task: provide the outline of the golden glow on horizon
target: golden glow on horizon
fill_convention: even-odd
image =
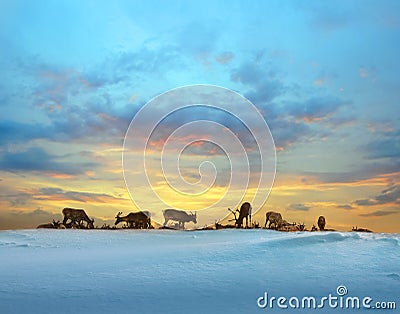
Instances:
[[[5,172],[0,183],[0,188],[6,196],[0,199],[0,217],[7,217],[12,212],[29,213],[39,208],[51,214],[60,214],[63,207],[71,207],[84,208],[101,226],[103,222],[113,223],[115,215],[119,210],[125,213],[138,210],[130,198],[122,176],[121,148],[98,146],[90,152],[102,163],[102,169],[88,170],[81,174],[46,173],[27,173],[23,176]],[[265,220],[264,213],[271,210],[280,211],[286,220],[296,222],[305,222],[310,229],[319,215],[324,215],[327,219],[330,228],[342,230],[350,230],[352,226],[369,228],[375,231],[400,232],[398,221],[400,214],[373,216],[374,211],[393,210],[399,205],[391,203],[362,206],[358,205],[353,201],[377,195],[388,186],[399,181],[400,172],[379,175],[372,178],[360,179],[353,182],[320,182],[316,174],[287,173],[278,171],[270,196],[264,206],[253,218],[263,226]],[[214,204],[227,190],[226,186],[213,186],[199,198],[186,196],[175,192],[171,194],[171,189],[166,183],[161,172],[152,170],[151,175],[155,181],[154,189],[174,206],[192,211]],[[229,204],[231,208],[242,199],[243,191],[234,188]],[[255,186],[249,186],[242,201],[251,200],[256,191]],[[309,209],[303,211],[290,209],[290,204],[301,204]],[[215,209],[222,213],[229,214],[225,207]],[[153,201],[149,195],[148,207],[151,208]],[[56,144],[60,149],[69,145]],[[17,223],[12,227],[19,228]]]

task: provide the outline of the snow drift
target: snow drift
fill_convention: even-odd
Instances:
[[[379,301],[396,301],[399,307],[400,269],[400,234],[373,234],[330,232],[298,233],[282,233],[264,230],[229,230],[184,232],[152,230],[143,231],[131,230],[110,231],[96,230],[18,230],[20,231],[0,231],[0,301],[2,313],[227,313],[249,313],[284,312],[307,313],[311,310],[297,309],[262,309],[257,306],[257,299],[266,292],[270,295],[290,297],[314,296],[321,297],[335,292],[338,285],[346,285],[349,295],[360,296],[367,295]],[[323,308],[316,312],[339,312],[339,309]],[[347,313],[361,311],[346,309]]]

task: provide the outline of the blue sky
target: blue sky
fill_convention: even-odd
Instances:
[[[230,88],[247,97],[259,108],[270,128],[278,151],[277,175],[275,185],[264,211],[274,208],[290,219],[307,221],[310,226],[321,212],[335,227],[345,229],[356,223],[384,231],[400,231],[393,221],[399,218],[399,165],[399,105],[400,5],[398,1],[251,1],[173,1],[169,2],[153,1],[1,1],[0,6],[0,190],[1,197],[0,228],[18,225],[11,217],[19,217],[38,210],[41,215],[59,213],[66,203],[87,209],[100,221],[113,217],[116,205],[129,212],[131,204],[124,185],[120,162],[121,146],[129,123],[139,108],[153,97],[172,88],[192,84],[213,84]],[[88,198],[70,201],[71,193],[85,193],[105,202],[90,202]]]

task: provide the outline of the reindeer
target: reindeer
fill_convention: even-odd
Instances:
[[[234,216],[235,223],[235,227],[237,228],[241,228],[243,223],[243,219],[246,218],[246,228],[248,228],[248,220],[250,220],[250,227],[251,225],[251,212],[252,208],[250,203],[248,202],[246,202],[241,205],[240,210],[238,209],[235,210],[237,211],[232,211],[229,207],[228,209]],[[239,213],[239,217],[236,216],[236,213]]]
[[[138,211],[140,212],[130,213],[125,216],[121,217],[122,213],[123,212],[117,212],[119,213],[115,216],[116,220],[115,225],[119,224],[121,222],[126,222],[128,228],[142,229],[146,229],[151,228],[151,224],[150,213],[147,211]]]
[[[318,219],[318,226],[320,230],[320,231],[324,231],[325,229],[326,221],[324,216],[320,216]]]
[[[167,209],[163,211],[164,221],[165,219],[163,226],[165,227],[170,220],[172,221],[176,221],[177,223],[178,224],[174,227],[180,229],[184,229],[184,226],[185,222],[192,222],[196,224],[197,222],[197,213],[191,213],[189,214],[185,211],[178,210],[174,209]]]
[[[83,209],[65,208],[64,208],[62,212],[64,216],[63,223],[66,227],[69,226],[78,226],[78,228],[82,228],[93,229],[94,227],[94,219],[90,219],[87,215]],[[82,225],[84,220],[86,222],[86,226]],[[70,223],[67,223],[68,220],[70,220]]]
[[[304,231],[305,227],[305,224],[303,223],[287,223],[286,220],[283,220],[284,223],[280,225],[279,231],[293,232]]]
[[[280,213],[271,211],[266,213],[266,219],[265,226],[263,227],[267,228],[267,225],[269,221],[269,225],[268,228],[271,229],[271,225],[274,224],[275,229],[277,229],[282,225],[283,221],[282,216]]]
[[[61,224],[59,220],[55,221],[54,218],[52,223],[41,224],[37,226],[37,229],[41,228],[58,229],[60,228]]]

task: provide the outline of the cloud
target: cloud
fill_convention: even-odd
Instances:
[[[72,102],[86,93],[93,91],[88,81],[83,77],[83,73],[72,68],[58,64],[53,64],[48,62],[37,56],[28,56],[18,62],[19,75],[24,76],[24,80],[30,83],[28,88],[24,88],[21,96],[25,101],[25,105],[33,105],[36,109],[39,108],[43,114],[56,113]],[[13,98],[13,103],[21,100]]]
[[[286,88],[280,80],[276,79],[275,73],[268,64],[257,62],[245,62],[231,71],[231,80],[234,82],[240,83],[251,89],[244,94],[244,95],[257,106],[262,106],[270,102],[285,92]]]
[[[48,125],[38,124],[39,123],[33,124],[22,123],[14,121],[4,120],[0,122],[0,145],[3,146],[7,144],[15,143],[28,142],[34,139],[44,139],[49,137],[53,132],[52,127]]]
[[[238,82],[244,85],[251,86],[259,85],[266,78],[268,78],[268,72],[266,69],[265,65],[261,65],[260,63],[256,62],[251,62],[247,61],[235,68],[231,72],[231,80],[234,82]]]
[[[98,164],[94,162],[89,162],[73,163],[60,161],[61,157],[48,154],[43,148],[37,147],[33,147],[24,151],[18,152],[3,152],[0,156],[0,170],[14,172],[43,172],[73,175],[83,174],[87,170],[92,170],[98,166]]]
[[[230,63],[233,59],[234,58],[234,54],[232,52],[228,51],[224,52],[223,52],[215,57],[215,60],[220,64],[226,64]]]
[[[180,32],[177,32],[177,42],[180,48],[180,52],[191,55],[195,57],[205,57],[211,53],[212,53],[216,45],[219,34],[219,28],[215,26],[213,21],[208,21],[207,25],[201,22],[193,22],[188,24],[182,28]]]
[[[334,115],[341,107],[346,106],[350,104],[350,102],[335,97],[331,97],[316,97],[310,98],[302,102],[292,102],[283,108],[287,114],[290,115],[296,119],[300,119],[308,122],[312,122],[327,118]]]
[[[360,206],[369,206],[377,204],[372,200],[370,199],[362,199],[354,201],[354,204]]]
[[[287,209],[292,210],[303,211],[307,211],[311,209],[311,207],[301,203],[293,203],[295,204],[290,204],[289,208]]]
[[[45,223],[51,222],[53,219],[58,220],[62,220],[62,214],[53,214],[49,212],[45,211],[40,208],[38,208],[32,211],[0,211],[0,229],[30,228],[34,228],[40,224]]]
[[[375,197],[376,201],[380,204],[393,203],[393,202],[400,203],[400,185],[397,185],[384,190],[383,190],[381,194]]]
[[[336,5],[322,4],[318,2],[303,2],[296,5],[303,9],[308,13],[309,19],[309,25],[313,28],[311,29],[321,30],[327,33],[334,32],[346,27],[354,20],[354,12],[347,7],[347,5],[338,6]]]
[[[75,201],[85,203],[105,203],[119,201],[126,201],[126,199],[103,193],[84,192],[76,191],[66,191],[60,188],[41,188],[36,191],[33,198],[37,200],[42,200],[65,201]]]
[[[367,144],[359,148],[364,153],[366,158],[369,159],[392,158],[392,159],[400,161],[400,131],[396,131],[388,132],[383,132],[380,136],[373,140],[372,140]]]
[[[349,22],[348,17],[338,12],[334,12],[326,10],[315,15],[311,22],[314,28],[321,29],[327,32],[330,32],[335,31],[346,26]]]
[[[318,76],[314,81],[314,85],[318,86],[322,86],[326,84],[328,80],[328,78],[324,76]]]
[[[384,190],[378,195],[372,198],[356,200],[354,203],[357,205],[362,206],[372,206],[377,205],[392,204],[396,204],[400,205],[400,185],[394,185]]]
[[[83,76],[91,85],[98,88],[99,87],[114,85],[124,82],[128,82],[143,78],[146,75],[154,75],[161,76],[172,68],[184,66],[184,60],[180,55],[177,46],[169,45],[163,45],[156,48],[143,47],[140,49],[116,53],[108,57],[100,66],[89,71],[85,74]]]
[[[253,103],[257,106],[265,105],[284,93],[284,87],[280,81],[276,80],[270,80],[266,79],[265,81],[259,84],[256,88],[252,89],[246,93],[245,92],[245,97],[249,99]]]
[[[324,122],[332,129],[339,129],[343,127],[350,126],[354,125],[357,121],[357,118],[355,114],[352,114],[347,111],[345,112],[341,111],[343,112],[337,112],[327,120]]]
[[[104,61],[87,67],[83,72],[63,66],[51,64],[37,57],[30,57],[28,62],[23,61],[18,63],[18,70],[27,82],[31,82],[30,87],[24,89],[22,94],[24,106],[20,108],[25,112],[29,105],[33,105],[36,110],[35,119],[46,123],[27,123],[19,122],[19,117],[15,114],[15,121],[0,121],[0,144],[28,142],[37,139],[46,139],[58,142],[64,141],[80,140],[94,142],[107,142],[119,145],[132,118],[144,103],[140,98],[136,99],[134,103],[123,92],[132,93],[131,86],[137,86],[139,81],[152,76],[159,79],[174,67],[182,69],[183,61],[176,47],[168,46],[151,48],[146,47],[136,50],[120,52],[112,54]],[[6,105],[11,108],[16,106],[15,102],[21,102],[20,98],[8,97]]]
[[[102,142],[107,141],[111,144],[121,144],[123,136],[129,124],[133,112],[127,113],[125,108],[113,111],[111,105],[107,105],[109,98],[106,94],[101,97],[98,97],[96,101],[88,103],[83,107],[73,105],[53,116],[53,120],[54,128],[57,132],[54,137],[58,140],[86,140],[90,139],[91,142]]]
[[[136,110],[132,107],[129,109],[125,107],[112,113],[108,113],[113,110],[110,108],[102,110],[102,101],[98,101],[96,107],[95,102],[86,107],[74,106],[64,107],[56,112],[48,113],[51,120],[51,124],[36,124],[22,123],[14,121],[0,121],[0,145],[5,145],[19,143],[29,143],[34,140],[42,139],[59,142],[75,140],[83,140],[97,143],[107,141],[111,144],[120,144],[133,114]]]
[[[375,67],[360,67],[359,70],[359,74],[360,78],[364,79],[368,79],[373,81],[376,79],[376,75],[377,71]]]
[[[349,210],[353,209],[353,206],[346,204],[342,204],[344,205],[337,205],[338,208]]]
[[[282,149],[286,149],[291,146],[312,134],[309,126],[304,123],[290,122],[283,120],[276,119],[268,123],[275,142],[275,144],[278,150]]]
[[[32,195],[29,193],[14,191],[9,191],[9,193],[1,194],[1,199],[5,200],[9,205],[11,207],[19,207],[28,204],[32,199]]]
[[[348,116],[348,109],[345,116],[343,112],[347,107],[351,105],[351,101],[328,95],[321,95],[307,98],[297,101],[291,101],[283,99],[287,94],[293,92],[294,87],[286,86],[278,76],[279,71],[275,70],[271,65],[265,62],[263,56],[255,60],[245,62],[232,69],[231,74],[231,81],[242,84],[247,90],[243,95],[254,103],[260,110],[271,130],[277,147],[282,150],[306,139],[324,138],[335,128],[353,122],[354,118]],[[319,124],[318,127],[323,123],[330,128],[320,129],[316,132],[309,124]]]
[[[275,78],[275,72],[267,65],[262,62],[263,57],[261,56],[252,62],[245,62],[231,71],[231,80],[241,84],[249,89],[243,95],[252,102],[261,112],[269,126],[275,142],[278,149],[284,149],[296,142],[301,138],[309,133],[309,127],[302,122],[294,121],[289,121],[285,113],[284,105],[279,105],[273,101],[283,94],[288,88]]]
[[[172,69],[185,67],[185,54],[180,49],[193,54],[212,52],[214,46],[213,37],[209,38],[207,29],[200,27],[189,27],[181,33],[181,39],[200,31],[205,42],[189,41],[195,46],[180,48],[174,45],[146,46],[140,49],[115,53],[111,55],[102,63],[92,67],[83,72],[50,65],[36,58],[31,64],[24,64],[25,69],[36,83],[32,95],[35,104],[47,117],[48,125],[33,125],[14,122],[8,123],[5,127],[6,132],[0,135],[0,141],[10,143],[14,141],[27,142],[37,139],[46,139],[58,142],[81,141],[96,143],[107,142],[116,145],[122,144],[124,134],[132,118],[142,105],[138,98],[133,105],[127,96],[125,100],[121,100],[121,91],[117,96],[116,91],[124,90],[125,86],[137,81],[141,81],[143,77],[156,76],[160,79],[164,72]],[[261,57],[251,61],[246,61],[233,68],[230,73],[232,81],[244,85],[247,90],[244,94],[260,108],[272,131],[277,147],[283,149],[306,138],[315,137],[315,132],[305,124],[328,117],[332,117],[342,100],[331,98],[312,98],[303,102],[275,105],[271,103],[290,89],[277,78],[277,71]],[[228,63],[233,59],[233,53],[226,51],[216,57],[217,62]]]
[[[300,175],[305,176],[314,182],[327,183],[347,183],[358,182],[374,178],[380,177],[384,175],[397,173],[400,168],[400,161],[396,162],[388,163],[385,161],[380,162],[375,162],[372,164],[360,164],[360,166],[345,172],[341,172],[337,171],[333,172],[319,172],[305,171],[300,173]]]
[[[149,139],[148,146],[150,148],[160,149],[168,137],[181,126],[185,125],[190,128],[190,132],[188,132],[179,138],[174,138],[174,141],[178,141],[184,143],[188,143],[206,134],[206,138],[209,138],[212,131],[219,132],[224,127],[235,133],[239,140],[243,145],[245,149],[249,151],[255,148],[256,144],[254,137],[240,120],[234,115],[219,109],[203,106],[193,106],[181,109],[167,116],[159,123]],[[221,128],[211,129],[204,130],[204,126],[197,124],[195,128],[192,124],[190,127],[190,122],[199,121],[202,120],[215,122],[220,124]],[[200,145],[198,144],[198,151],[191,151],[194,153],[199,153],[203,152],[205,156],[215,151],[210,145]],[[141,120],[143,126],[147,121]],[[232,108],[233,114],[236,108]]]
[[[399,211],[392,211],[394,210],[388,211],[379,210],[377,211],[371,212],[369,213],[361,214],[358,216],[365,217],[380,217],[389,215],[398,214],[399,214]]]

